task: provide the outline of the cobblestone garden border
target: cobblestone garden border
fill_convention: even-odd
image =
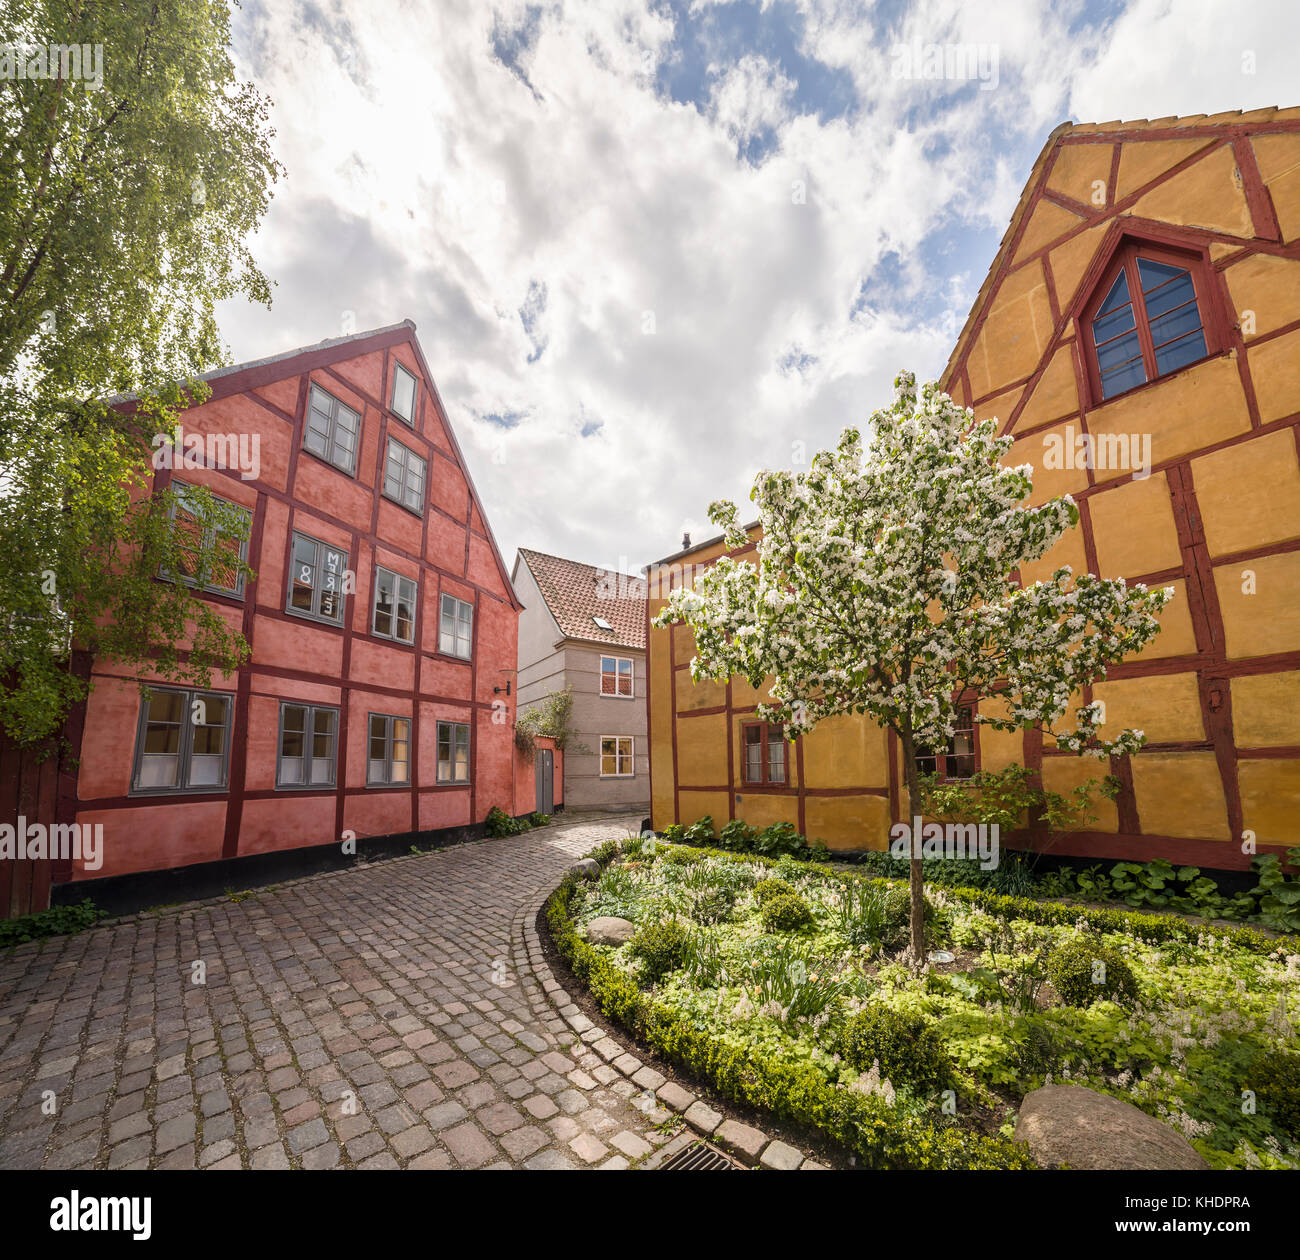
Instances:
[[[578,879],[571,871],[540,905],[554,946],[604,1014],[658,1056],[716,1090],[721,1097],[815,1131],[864,1169],[1021,1169],[1035,1166],[1024,1147],[1001,1136],[975,1134],[913,1117],[902,1118],[881,1099],[831,1085],[814,1069],[758,1060],[685,1023],[672,1009],[648,996],[607,958],[578,935],[568,910]],[[794,1147],[771,1140],[764,1131],[723,1119],[717,1111],[642,1063],[586,1018],[546,965],[534,925],[522,927],[531,967],[556,1008],[556,1016],[638,1086],[657,1089],[656,1097],[681,1112],[693,1129],[767,1167],[804,1167],[812,1162],[793,1164]],[[616,856],[603,846],[588,855],[605,866]]]
[[[752,1167],[781,1170],[826,1170],[826,1165],[817,1162],[792,1145],[756,1127],[726,1118],[704,1098],[671,1080],[627,1050],[604,1028],[597,1025],[583,1013],[571,993],[557,980],[546,959],[536,923],[555,893],[547,886],[515,915],[516,973],[525,979],[525,993],[543,1025],[560,1039],[570,1036],[601,1057],[612,1071],[628,1081],[646,1100],[639,1104],[650,1118],[663,1120],[676,1113],[688,1127],[639,1165],[646,1170],[657,1168],[700,1137],[717,1144],[741,1162]]]

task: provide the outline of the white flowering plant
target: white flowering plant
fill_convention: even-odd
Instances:
[[[806,471],[761,471],[749,496],[758,507],[758,563],[724,556],[672,593],[653,624],[686,623],[697,643],[690,670],[695,680],[745,676],[755,688],[774,680],[757,714],[796,737],[829,716],[863,713],[898,735],[913,818],[923,813],[916,752],[948,745],[960,705],[997,696],[998,704],[975,719],[1001,731],[1039,729],[1058,749],[1103,758],[1138,751],[1145,739],[1137,729],[1102,733],[1102,707],[1080,702],[1082,689],[1106,676],[1107,667],[1146,647],[1160,630],[1157,616],[1174,592],[1058,569],[1047,580],[1022,584],[1018,568],[1045,555],[1080,517],[1069,495],[1030,507],[1033,466],[1003,466],[1012,438],[998,436],[996,419],[978,420],[931,382],[919,388],[912,373],[899,374],[892,405],[873,414],[862,432],[848,427],[834,450],[819,452]],[[750,540],[733,503],[715,502],[709,512],[733,551]],[[912,961],[925,960],[920,859],[912,858]]]

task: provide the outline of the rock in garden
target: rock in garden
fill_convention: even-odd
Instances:
[[[592,920],[587,927],[587,940],[594,944],[617,946],[628,942],[635,933],[635,925],[626,919],[609,916],[601,916]]]
[[[1129,1104],[1079,1085],[1048,1085],[1032,1091],[1022,1101],[1014,1138],[1026,1142],[1036,1162],[1043,1167],[1069,1166],[1074,1169],[1190,1170],[1208,1168],[1207,1164],[1179,1132]]]
[[[599,878],[602,869],[600,863],[593,859],[588,858],[579,861],[570,868],[570,872],[579,878],[593,880]]]

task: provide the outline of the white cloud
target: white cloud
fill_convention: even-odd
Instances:
[[[900,366],[932,375],[941,370],[1038,148],[1069,109],[1094,117],[1192,110],[1257,103],[1231,58],[1201,51],[1188,84],[1187,49],[1213,39],[1173,10],[1139,0],[1104,48],[1068,33],[1078,9],[927,1],[887,32],[869,10],[830,0],[806,0],[801,51],[851,78],[858,100],[844,117],[821,117],[799,98],[795,72],[756,48],[727,61],[713,45],[698,108],[655,91],[655,67],[683,64],[670,16],[648,2],[484,6],[465,0],[386,6],[335,3],[310,7],[254,6],[235,17],[245,72],[273,97],[278,154],[289,169],[255,248],[278,288],[273,313],[226,307],[223,326],[238,360],[336,336],[348,311],[361,329],[413,317],[503,551],[525,544],[595,562],[643,562],[676,550],[685,521],[700,538],[712,498],[744,498],[758,466],[790,462],[796,441],[815,451],[885,401]],[[894,38],[998,43],[1000,86],[901,83],[889,77],[888,42]],[[985,232],[984,252],[943,254],[938,233]],[[778,144],[752,164],[737,153],[752,137],[773,133]],[[510,413],[522,418],[506,431],[481,418]],[[888,282],[876,271],[886,253],[897,257]],[[1260,50],[1295,45],[1276,31]]]

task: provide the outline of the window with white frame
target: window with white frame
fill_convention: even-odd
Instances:
[[[358,413],[313,383],[310,390],[303,442],[305,448],[351,476],[355,473],[360,424],[360,417]]]
[[[338,713],[336,708],[281,702],[276,787],[281,788],[331,786],[335,783],[336,748]]]
[[[413,426],[416,412],[417,382],[416,376],[399,363],[394,363],[394,368],[391,403],[390,410],[404,421]]]
[[[348,552],[295,530],[292,537],[291,573],[286,611],[331,624],[342,624],[345,600],[344,585],[348,559]]]
[[[633,664],[632,659],[602,656],[600,666],[600,695],[605,696],[632,697],[634,693],[634,681]]]
[[[152,688],[149,697],[142,701],[132,779],[132,793],[207,792],[226,789],[228,780],[233,697],[227,694],[190,690]]]
[[[440,601],[439,649],[441,653],[469,660],[472,654],[473,604],[444,593]]]
[[[601,738],[600,777],[632,777],[634,773],[633,760],[633,736],[609,736]]]
[[[417,513],[423,514],[427,464],[425,459],[390,436],[388,444],[383,493],[388,498]]]
[[[468,783],[470,770],[469,752],[470,730],[468,723],[437,722],[437,783]]]
[[[372,623],[372,630],[375,635],[406,643],[413,643],[415,614],[418,588],[417,582],[377,565]]]
[[[201,590],[243,598],[244,576],[239,564],[248,557],[247,523],[241,537],[224,531],[221,525],[211,522],[200,527],[197,488],[174,479],[171,484],[172,494],[168,515],[178,536],[178,571],[160,570],[159,577],[182,582]],[[246,508],[214,495],[216,502],[250,524],[253,516]],[[205,551],[212,557],[209,572],[200,574],[200,554]]]
[[[408,784],[410,780],[409,764],[410,758],[410,719],[406,717],[370,713],[368,722],[367,784],[373,786],[395,786]]]

